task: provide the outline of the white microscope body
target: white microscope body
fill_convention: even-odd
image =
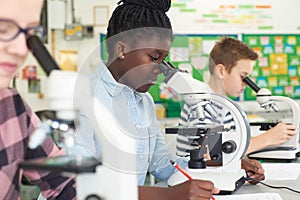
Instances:
[[[260,88],[250,79],[247,76],[243,81],[257,93],[256,97],[257,101],[263,109],[264,108],[268,113],[272,110],[278,112],[279,110],[275,102],[285,102],[290,108],[292,112],[292,119],[287,122],[296,126],[296,133],[291,139],[286,142],[275,147],[268,148],[257,151],[252,153],[247,156],[250,158],[258,158],[273,159],[288,160],[292,160],[297,158],[297,153],[300,152],[299,143],[299,138],[300,110],[299,104],[291,98],[283,96],[273,96],[269,90],[265,88]]]
[[[184,101],[190,104],[205,101],[210,101],[212,100],[220,105],[223,105],[226,109],[230,111],[233,116],[236,127],[236,130],[227,132],[222,134],[222,147],[228,150],[225,154],[223,150],[222,155],[223,161],[221,166],[213,166],[200,169],[192,169],[188,167],[186,170],[193,179],[209,180],[213,182],[215,186],[221,190],[225,194],[231,193],[244,183],[244,179],[245,173],[243,169],[241,169],[241,159],[248,147],[250,136],[250,127],[245,114],[233,101],[216,94],[208,92],[208,87],[206,84],[194,79],[190,74],[184,73],[179,71],[173,70],[170,63],[163,63],[160,69],[166,77],[164,82],[177,93],[183,96]],[[177,172],[168,179],[168,185],[172,186],[178,184],[187,180],[187,178],[179,172]]]
[[[108,199],[115,200],[113,199],[138,200],[138,189],[136,163],[136,142],[135,138],[125,131],[119,128],[118,127],[112,114],[98,99],[92,98],[93,109],[88,111],[86,108],[82,108],[88,116],[94,128],[101,143],[101,148],[103,153],[101,159],[102,165],[97,166],[96,173],[91,172],[87,173],[81,173],[77,175],[77,194],[79,199],[87,199],[87,196],[94,195],[96,194],[101,197],[103,196],[105,200]]]
[[[107,110],[99,100],[93,97],[90,91],[88,76],[69,71],[61,71],[53,60],[51,63],[55,66],[54,69],[45,69],[49,77],[47,84],[46,95],[50,105],[50,109],[56,112],[56,118],[60,121],[78,122],[79,112],[83,112],[88,116],[91,123],[101,144],[102,154],[101,161],[101,165],[95,166],[95,171],[86,172],[82,171],[76,175],[77,199],[82,200],[114,200],[119,199],[138,200],[138,189],[136,169],[136,140],[123,130],[116,125],[111,112]],[[52,58],[38,38],[32,38],[28,45],[34,55],[43,67],[42,61],[51,60]],[[30,139],[31,146],[34,148],[42,143],[50,131],[37,130]],[[78,167],[88,161],[83,157],[78,156],[72,157],[66,157],[73,161]],[[72,172],[72,170],[68,171],[61,170],[64,172]],[[77,134],[74,130],[73,134]]]

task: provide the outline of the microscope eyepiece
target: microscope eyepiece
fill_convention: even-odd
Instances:
[[[32,35],[27,38],[27,45],[30,50],[41,66],[44,70],[47,75],[48,76],[52,70],[58,70],[60,69],[57,64],[52,57],[44,45],[41,41],[38,36]]]
[[[244,82],[253,90],[257,93],[260,89],[250,78],[246,76],[247,77],[243,78],[243,82]]]
[[[163,76],[168,76],[172,70],[173,71],[177,69],[169,62],[163,61],[158,65],[159,70],[165,75]]]

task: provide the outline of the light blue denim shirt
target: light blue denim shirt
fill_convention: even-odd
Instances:
[[[187,166],[187,162],[181,158],[171,154],[165,142],[162,131],[159,127],[157,120],[156,121],[155,106],[153,100],[149,93],[139,93],[125,85],[117,82],[113,77],[110,72],[104,64],[100,64],[97,69],[97,73],[91,78],[92,86],[92,90],[94,90],[94,96],[100,100],[109,111],[113,112],[113,115],[120,125],[126,127],[127,131],[136,135],[137,141],[137,161],[138,183],[139,185],[143,185],[145,181],[147,170],[157,178],[164,181],[168,179],[175,171],[174,167],[169,162],[171,159],[177,162],[180,166],[184,168]],[[77,146],[70,151],[71,154],[101,157],[101,149],[100,142],[96,136],[86,116],[82,114],[80,117],[80,127],[77,136]]]

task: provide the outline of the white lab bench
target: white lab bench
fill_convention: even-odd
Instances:
[[[281,197],[284,200],[299,200],[300,198],[300,193],[296,193],[289,190],[283,189],[275,189],[262,185],[263,184],[252,185],[248,183],[245,183],[245,184],[231,194],[232,195],[248,194],[267,193],[278,193]],[[273,186],[281,186],[288,187],[295,190],[300,191],[300,176],[298,176],[297,180],[288,180],[290,181],[284,180],[281,181],[277,180],[268,180],[266,183]],[[160,183],[155,184],[155,186],[160,187],[167,187],[167,183],[163,182],[158,182]],[[298,159],[292,162],[299,163],[300,163],[300,159]],[[219,196],[215,195],[216,199],[218,199],[217,197]]]
[[[262,193],[279,193],[283,200],[299,200],[300,198],[300,193],[296,193],[286,189],[276,189],[265,186],[261,184],[254,185],[246,184],[245,184],[234,193],[235,194],[243,194]],[[300,176],[298,176],[297,180],[268,180],[266,183],[273,186],[282,186],[291,188],[295,190],[300,191]],[[300,163],[300,159],[299,158],[292,162],[295,163]],[[267,161],[270,162],[280,162],[278,161]]]
[[[261,184],[253,185],[246,183],[240,188],[231,195],[240,194],[244,194],[265,193],[279,193],[283,200],[299,200],[300,198],[300,194],[284,189],[276,189],[270,188]],[[280,181],[276,180],[268,180],[268,184],[276,186],[283,186],[291,188],[300,191],[300,177],[299,175],[296,181],[290,181],[284,180]],[[165,134],[166,142],[170,149],[173,153],[176,153],[176,134]],[[163,125],[161,126],[169,127],[178,125],[179,118],[168,118],[159,122]],[[155,186],[166,187],[167,187],[167,184],[163,182],[158,182],[160,183],[155,184]],[[251,127],[251,132],[255,132],[253,134],[257,131],[258,127]],[[300,163],[300,159],[299,158],[291,162]],[[264,161],[267,162],[272,162],[270,163],[279,162],[284,162],[282,161]]]

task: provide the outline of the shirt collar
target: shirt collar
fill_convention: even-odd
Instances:
[[[142,99],[142,95],[145,95],[142,93],[140,93],[134,90],[126,85],[120,83],[115,80],[111,73],[108,69],[106,65],[102,64],[101,64],[99,68],[97,70],[97,79],[98,77],[103,85],[103,86],[108,92],[111,96],[116,96],[123,92],[127,95],[129,96],[134,95],[137,103]]]

